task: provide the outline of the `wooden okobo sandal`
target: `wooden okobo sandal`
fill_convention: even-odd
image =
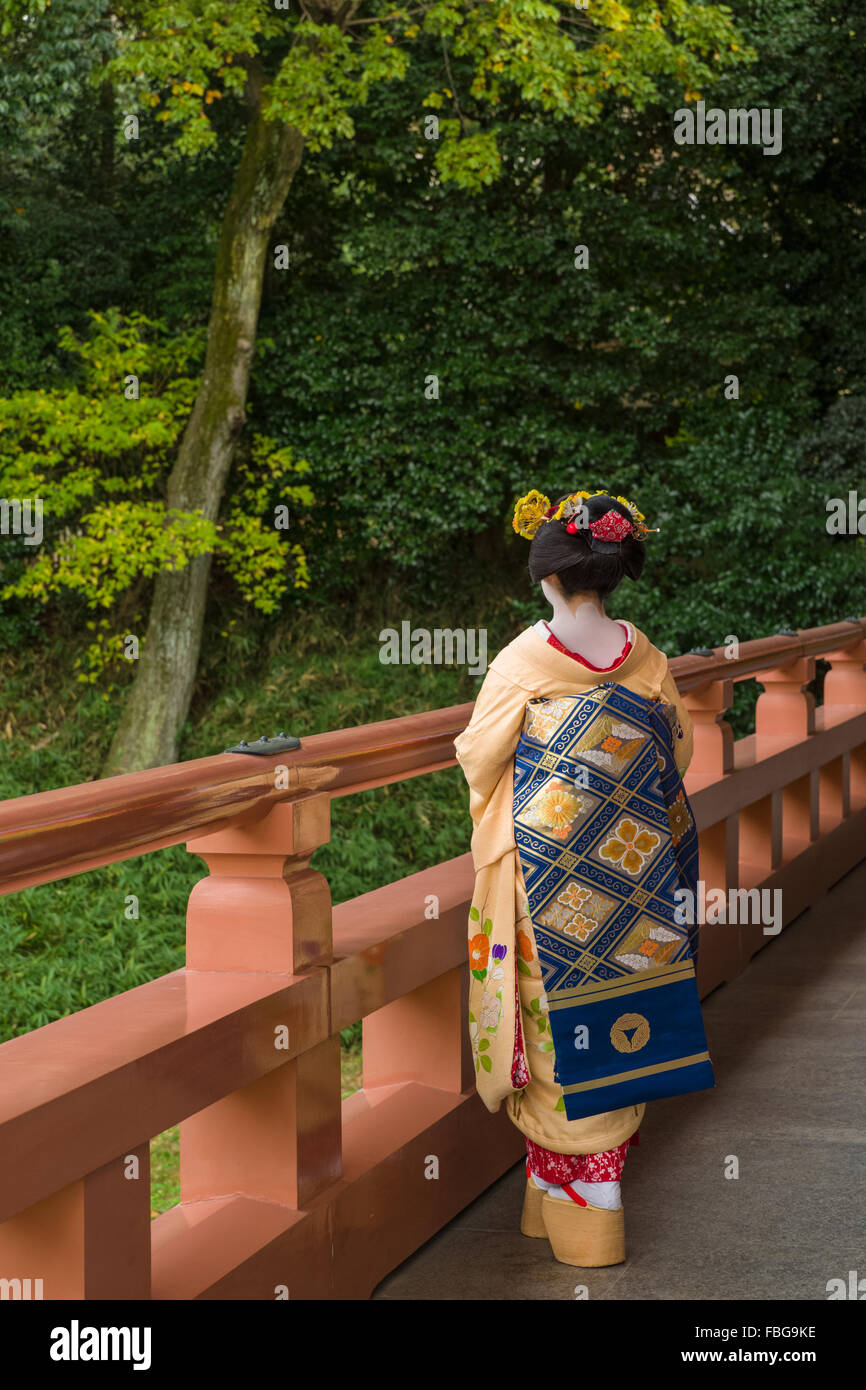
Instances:
[[[544,1193],[541,1204],[542,1220],[556,1260],[565,1264],[587,1268],[604,1267],[624,1262],[626,1257],[623,1207],[614,1211],[589,1205],[567,1184],[563,1184],[563,1190],[573,1199],[567,1202]]]
[[[542,1216],[542,1205],[544,1194],[544,1190],[536,1186],[532,1179],[528,1161],[526,1167],[527,1180],[520,1227],[521,1232],[527,1236],[546,1239],[548,1233]]]

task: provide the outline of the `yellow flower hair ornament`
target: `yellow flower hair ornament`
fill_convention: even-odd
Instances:
[[[631,524],[620,513],[610,511],[589,526],[594,540],[617,544],[631,534],[642,540],[648,533],[660,529],[646,527],[644,516],[632,502],[621,496],[613,497],[602,488],[594,492],[582,491],[566,496],[553,506],[545,495],[536,490],[530,491],[516,503],[512,525],[516,533],[532,541],[544,521],[557,520],[565,522],[567,530],[573,535],[586,524],[575,519],[586,499],[598,496],[610,497],[628,509],[632,519]]]
[[[547,520],[551,507],[550,500],[537,490],[532,490],[516,502],[512,524],[514,531],[526,539],[532,540],[543,521]]]

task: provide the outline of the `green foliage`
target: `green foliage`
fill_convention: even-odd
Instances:
[[[707,81],[715,71],[755,57],[742,43],[726,7],[680,0],[595,0],[591,21],[574,13],[572,5],[532,0],[468,3],[437,0],[418,9],[394,8],[379,0],[357,6],[336,23],[328,7],[277,12],[263,0],[237,0],[228,8],[212,0],[184,0],[169,7],[148,0],[123,7],[117,54],[104,66],[104,75],[120,85],[126,109],[137,108],[176,129],[176,150],[189,156],[214,147],[218,138],[212,113],[223,97],[241,98],[249,74],[261,85],[264,116],[291,124],[303,134],[310,152],[317,153],[354,136],[358,112],[388,84],[407,79],[418,56],[441,47],[446,81],[427,95],[427,104],[439,105],[439,93],[454,101],[458,120],[443,123],[436,165],[438,177],[475,192],[491,181],[499,167],[497,126],[517,98],[556,119],[591,124],[601,116],[605,94],[615,92],[641,109],[658,94],[660,79],[673,78],[685,94]],[[469,69],[462,99],[451,86],[449,42],[456,62]],[[490,123],[486,132],[471,128],[478,119]]]
[[[395,46],[392,36],[383,30],[373,30],[363,42],[333,25],[319,25],[304,18],[298,26],[296,39],[289,56],[280,67],[269,89],[265,110],[270,119],[280,119],[298,128],[304,135],[311,153],[331,147],[336,139],[351,139],[354,134],[354,124],[350,112],[353,107],[366,104],[372,88],[379,83],[403,79],[410,59],[407,52]]]
[[[190,865],[181,847],[138,861],[109,867],[81,878],[49,885],[4,899],[0,912],[0,1013],[6,1038],[26,1031],[184,966],[183,915],[177,911],[191,885]],[[125,918],[127,896],[136,894],[143,906],[139,921]]]
[[[2,0],[0,7],[0,127],[6,160],[53,158],[49,137],[61,123],[72,116],[82,87],[113,51],[112,27],[103,0],[68,0],[52,4],[50,0]]]
[[[645,581],[620,595],[671,650],[705,640],[729,598],[736,630],[756,634],[786,622],[820,622],[862,603],[862,562],[857,543],[830,542],[824,531],[826,485],[802,463],[804,448],[836,401],[861,399],[866,319],[864,247],[858,231],[864,180],[856,116],[855,24],[835,7],[781,1],[737,10],[737,23],[768,61],[713,76],[701,91],[708,104],[785,107],[785,146],[775,158],[749,146],[672,146],[672,118],[683,96],[672,80],[639,116],[625,102],[611,101],[591,132],[543,119],[531,103],[515,103],[497,135],[503,177],[473,197],[433,181],[412,90],[431,92],[435,56],[410,80],[381,94],[375,118],[359,114],[351,163],[335,149],[299,176],[280,239],[292,234],[295,273],[269,279],[262,317],[276,363],[293,365],[290,378],[265,369],[253,382],[254,407],[276,439],[290,439],[313,463],[324,511],[311,518],[313,579],[337,595],[384,572],[425,589],[466,585],[466,562],[481,554],[516,598],[525,589],[523,544],[510,534],[510,505],[531,485],[554,493],[599,486],[634,497],[664,530],[652,539]],[[758,567],[746,560],[756,533],[745,512],[767,495],[775,536]],[[853,426],[845,432],[848,476],[862,476],[862,440]],[[574,247],[589,246],[589,269],[575,270]],[[702,524],[709,515],[734,518],[735,530]],[[739,377],[739,400],[725,398],[725,380]],[[439,400],[424,397],[429,376],[439,378]],[[687,528],[672,525],[684,504]]]
[[[237,584],[243,598],[264,613],[274,613],[285,588],[286,553],[292,557],[295,588],[306,588],[310,581],[307,559],[300,542],[285,546],[280,533],[266,518],[270,499],[277,494],[283,508],[295,507],[309,509],[315,502],[310,486],[288,480],[309,473],[310,465],[305,459],[296,460],[290,447],[278,448],[272,439],[254,434],[248,458],[241,457],[235,471],[235,486],[230,502],[226,525],[221,531],[216,546],[227,571]]]
[[[180,1136],[179,1125],[150,1140],[151,1214],[153,1218],[176,1205],[180,1199]]]
[[[139,313],[124,319],[114,310],[106,315],[94,312],[90,337],[80,341],[68,327],[60,335],[60,346],[78,362],[79,382],[69,390],[25,390],[0,400],[0,463],[4,496],[44,497],[52,520],[69,520],[100,495],[145,494],[164,476],[195,396],[198,380],[185,372],[204,347],[199,329],[165,341],[165,324],[152,323]],[[140,399],[130,399],[123,383],[134,375],[143,384]],[[75,537],[57,563],[76,553]]]
[[[411,87],[407,122],[423,190],[447,185],[475,193],[500,181],[514,106],[572,128],[599,120],[613,93],[642,109],[667,77],[687,91],[711,73],[750,58],[723,7],[659,0],[659,5],[599,0],[590,23],[567,5],[530,0],[458,5],[439,0],[417,11],[391,8],[377,0],[334,18],[327,9],[278,12],[263,0],[242,0],[227,9],[211,0],[185,0],[171,7],[138,0],[101,10],[89,0],[72,0],[64,16],[43,3],[26,10],[15,0],[0,3],[0,44],[10,65],[0,84],[0,108],[26,199],[0,203],[0,212],[20,246],[48,190],[32,183],[40,146],[51,146],[53,165],[65,171],[81,164],[82,154],[66,131],[81,117],[85,146],[100,149],[96,178],[76,180],[91,189],[104,214],[98,235],[108,242],[118,193],[129,196],[135,162],[144,166],[143,184],[181,163],[206,170],[205,154],[237,149],[248,119],[246,97],[260,90],[265,117],[296,124],[314,154],[351,139],[374,90],[378,100],[396,84]],[[120,628],[140,621],[146,585],[158,572],[213,552],[222,558],[244,601],[273,613],[287,588],[283,573],[288,563],[297,589],[308,584],[307,556],[299,541],[287,546],[250,504],[243,480],[233,483],[225,521],[167,505],[165,480],[198,384],[185,370],[201,345],[195,327],[172,332],[137,306],[123,313],[116,303],[91,312],[91,332],[81,338],[66,324],[58,335],[57,378],[72,355],[81,379],[74,385],[33,386],[32,358],[51,341],[44,322],[37,334],[24,314],[2,327],[12,350],[13,385],[0,410],[0,465],[7,494],[46,496],[50,541],[36,558],[13,548],[4,568],[3,598],[41,604],[62,592],[105,614],[90,628],[99,634],[80,661],[83,679],[95,679],[106,661],[119,658]],[[283,499],[309,509],[311,499],[286,476],[302,470],[290,457],[293,439],[274,443],[280,463],[265,470],[273,490],[281,482]],[[442,116],[435,154],[418,143],[420,110],[452,103],[455,116]],[[118,388],[125,376],[151,373],[150,390],[132,404]],[[53,301],[61,263],[49,255],[40,288],[44,309]],[[132,297],[134,252],[118,257],[114,276]],[[128,129],[133,111],[141,117],[142,132]],[[26,114],[37,110],[36,142]]]
[[[808,627],[832,622],[864,608],[864,543],[861,537],[828,535],[826,500],[835,493],[824,483],[804,477],[801,433],[780,408],[763,409],[741,404],[734,411],[719,403],[712,429],[700,429],[697,437],[671,443],[666,469],[644,485],[640,506],[662,530],[650,540],[648,566],[640,583],[618,589],[612,609],[650,631],[656,644],[673,653],[693,645],[722,645],[730,634],[742,641],[769,634],[783,627]]]
[[[265,508],[270,495],[278,494],[283,505],[312,506],[310,486],[293,480],[309,471],[309,464],[262,435],[253,436],[223,523],[213,521],[199,511],[184,511],[165,502],[166,479],[199,383],[188,372],[203,352],[203,334],[200,328],[169,336],[164,323],[113,311],[91,314],[91,333],[81,340],[67,327],[60,336],[60,347],[78,362],[79,382],[69,389],[20,391],[0,401],[0,492],[4,497],[42,498],[46,516],[46,542],[29,554],[19,547],[0,593],[3,599],[23,599],[45,604],[64,591],[79,595],[91,610],[109,612],[118,622],[100,621],[99,638],[78,661],[82,679],[96,680],[105,665],[122,661],[124,601],[141,593],[141,585],[162,570],[181,568],[197,555],[216,553],[245,599],[264,612],[273,612],[287,585],[287,560],[297,588],[308,584],[307,560],[299,542],[286,546]],[[129,397],[131,379],[137,377],[140,395]]]

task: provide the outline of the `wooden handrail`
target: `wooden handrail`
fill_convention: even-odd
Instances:
[[[761,671],[785,665],[802,658],[813,657],[851,645],[866,635],[866,617],[799,631],[796,636],[778,635],[741,643],[738,658],[726,657],[724,647],[713,648],[713,657],[705,657],[690,653],[671,659],[670,669],[682,694],[715,681],[727,679],[743,680]]]
[[[0,894],[6,894],[183,842],[205,827],[210,833],[264,814],[277,802],[294,799],[326,784],[334,795],[345,795],[454,764],[453,740],[469,721],[473,707],[471,703],[305,738],[297,751],[271,756],[224,754],[0,802]],[[275,770],[281,766],[288,769],[288,786],[276,784]]]
[[[0,805],[0,894],[6,894],[182,842],[205,827],[211,832],[265,814],[275,802],[293,799],[326,784],[332,796],[342,796],[454,765],[453,741],[470,720],[473,704],[469,703],[308,737],[295,752],[266,757],[225,754],[9,800]],[[670,668],[682,693],[725,679],[742,680],[758,672],[854,644],[866,634],[866,618],[741,643],[739,657],[727,658],[722,647],[707,657],[689,653],[672,659]],[[288,768],[288,786],[275,784],[275,768]]]

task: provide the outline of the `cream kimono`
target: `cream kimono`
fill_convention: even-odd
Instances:
[[[666,656],[629,623],[632,646],[625,659],[610,672],[597,672],[552,646],[535,626],[525,631],[498,654],[488,669],[468,727],[455,741],[456,755],[468,782],[473,825],[472,850],[477,879],[470,914],[470,1029],[479,1093],[489,1111],[496,1112],[504,1098],[511,1120],[527,1137],[543,1147],[564,1154],[590,1154],[617,1147],[637,1130],[645,1108],[642,1103],[571,1122],[565,1118],[562,1090],[554,1079],[554,1054],[541,975],[514,834],[513,817],[514,758],[528,700],[576,695],[610,680],[639,695],[675,705],[683,734],[677,745],[677,767],[682,774],[690,762],[693,739],[691,722],[670,675]],[[514,1065],[521,1052],[526,1062]]]

